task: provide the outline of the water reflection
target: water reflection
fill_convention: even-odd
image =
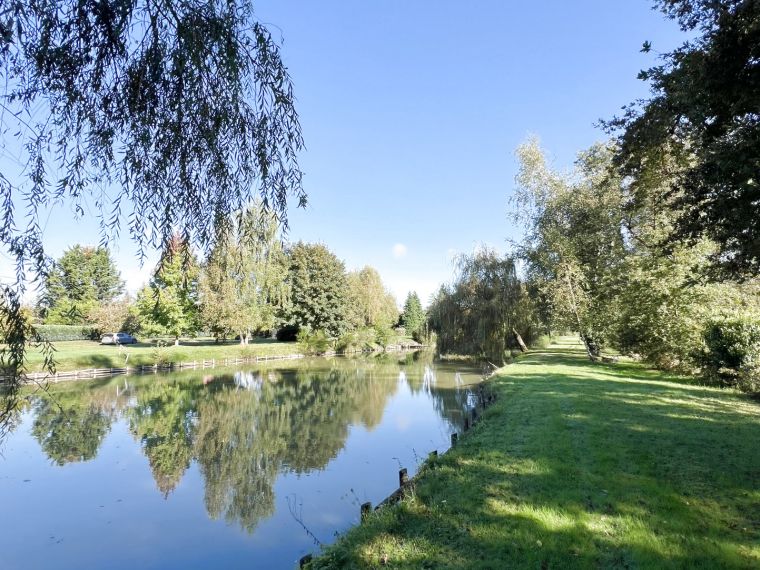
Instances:
[[[283,369],[272,366],[255,370],[189,372],[163,376],[131,377],[61,385],[31,399],[31,434],[49,460],[57,466],[94,460],[114,424],[121,421],[146,458],[157,490],[168,500],[194,465],[203,481],[203,500],[208,517],[226,522],[251,533],[276,511],[275,487],[279,476],[320,473],[343,450],[352,430],[360,427],[370,433],[380,426],[390,401],[402,390],[406,399],[423,396],[443,423],[437,430],[460,431],[467,408],[473,405],[474,393],[470,386],[479,377],[434,365],[429,358],[406,355],[401,358],[347,359],[290,362]],[[410,399],[404,406],[422,405]]]

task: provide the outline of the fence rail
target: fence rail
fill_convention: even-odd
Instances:
[[[25,381],[40,382],[59,382],[72,380],[93,379],[132,374],[142,374],[186,370],[214,368],[218,366],[230,366],[271,361],[292,360],[304,358],[303,354],[291,354],[287,355],[270,355],[246,357],[217,359],[148,365],[140,365],[131,367],[94,368],[71,371],[57,372],[53,374],[46,372],[39,372],[27,373],[22,377]],[[10,375],[0,376],[0,384],[8,382],[12,379]]]

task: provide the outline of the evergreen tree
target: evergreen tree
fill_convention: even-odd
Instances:
[[[422,307],[418,294],[414,290],[407,295],[404,305],[401,322],[405,328],[406,334],[411,336],[416,339],[419,340],[424,328],[426,321],[426,314]]]
[[[84,324],[89,313],[100,305],[113,301],[123,290],[124,284],[107,249],[75,245],[64,252],[60,259],[54,263],[52,271],[45,276],[45,290],[40,301],[41,308],[47,323],[56,324]]]

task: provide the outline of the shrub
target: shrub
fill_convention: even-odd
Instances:
[[[709,321],[703,332],[704,348],[696,358],[702,366],[705,377],[710,381],[719,385],[736,387],[744,391],[755,393],[760,392],[760,319],[747,316]]]
[[[298,333],[297,340],[301,352],[308,355],[322,354],[328,351],[330,347],[330,341],[326,333],[321,330],[313,331],[313,332],[306,329],[303,329]]]

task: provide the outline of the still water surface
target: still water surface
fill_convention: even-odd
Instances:
[[[358,522],[361,502],[378,503],[397,487],[399,467],[407,467],[411,476],[430,451],[447,449],[452,431],[461,431],[465,411],[476,403],[474,387],[482,380],[478,371],[459,365],[434,363],[424,352],[399,356],[353,359],[311,359],[245,369],[220,369],[151,376],[133,376],[52,386],[49,394],[35,396],[17,418],[17,426],[3,444],[0,456],[0,569],[71,568],[294,568],[299,558]]]

